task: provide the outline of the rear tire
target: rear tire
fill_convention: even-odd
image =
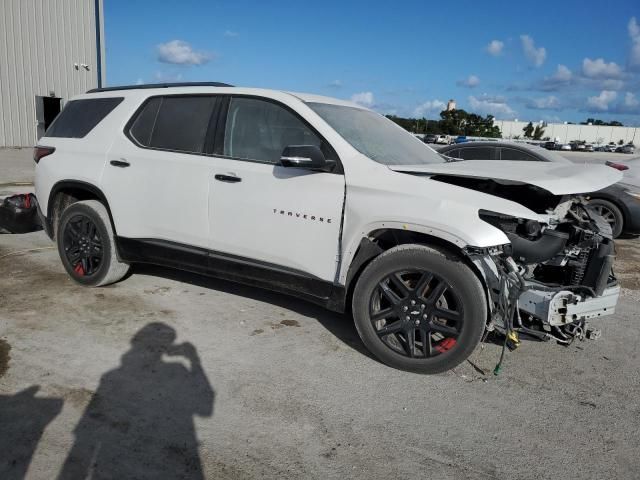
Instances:
[[[78,283],[87,286],[97,287],[117,282],[125,276],[129,270],[129,265],[118,260],[116,252],[115,238],[108,213],[104,205],[96,200],[87,200],[73,203],[63,211],[57,229],[56,239],[60,258],[69,276]]]
[[[487,306],[484,288],[475,273],[459,259],[421,245],[401,245],[388,250],[376,258],[367,266],[358,280],[353,295],[352,309],[356,328],[363,342],[376,357],[389,366],[404,370],[427,374],[433,374],[450,370],[466,359],[478,345],[485,328],[487,317]]]
[[[597,198],[589,201],[588,204],[597,214],[601,216],[610,224],[613,238],[618,238],[622,233],[624,226],[624,218],[620,209],[613,203],[607,200]]]

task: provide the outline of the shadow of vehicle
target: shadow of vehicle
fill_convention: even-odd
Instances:
[[[346,345],[374,360],[378,361],[366,348],[360,339],[352,319],[349,313],[342,314],[328,310],[298,298],[264,289],[246,286],[241,284],[180,270],[146,264],[135,264],[130,273],[165,278],[221,292],[228,293],[279,306],[296,312],[304,316],[314,318],[326,329]]]
[[[13,395],[0,395],[0,478],[4,480],[18,480],[24,478],[38,443],[46,427],[60,412],[64,402],[61,398],[34,397],[40,387],[32,386]]]
[[[193,419],[194,415],[209,417],[213,414],[214,392],[203,370],[195,347],[189,343],[175,344],[176,331],[172,328],[160,322],[146,325],[134,335],[131,341],[131,349],[123,355],[121,366],[102,375],[98,388],[74,431],[75,440],[58,478],[63,479],[104,478],[154,478],[204,478],[198,450],[198,442]]]

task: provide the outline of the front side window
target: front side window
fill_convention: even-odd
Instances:
[[[501,160],[526,161],[538,161],[538,159],[528,153],[524,152],[520,150],[508,148],[501,148]]]
[[[241,159],[273,163],[278,163],[285,147],[295,145],[313,145],[323,148],[322,141],[303,121],[290,111],[272,102],[253,98],[233,97],[230,102],[227,116],[223,152],[224,156]]]
[[[460,150],[459,158],[463,160],[493,160],[493,149],[490,147],[471,147],[469,148],[464,148]]]
[[[139,113],[131,125],[130,134],[137,142],[143,146],[159,149],[191,153],[202,153],[206,136],[216,99],[214,96],[172,96],[170,97],[158,97],[150,99]]]

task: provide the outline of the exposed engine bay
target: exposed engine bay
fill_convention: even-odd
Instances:
[[[491,194],[522,204],[539,214],[545,221],[517,218],[497,212],[479,210],[480,218],[504,232],[511,243],[488,250],[468,248],[466,252],[483,273],[493,299],[493,312],[487,329],[496,329],[517,342],[517,332],[543,339],[554,339],[567,345],[577,338],[596,338],[600,333],[587,327],[587,320],[614,313],[620,289],[612,270],[615,254],[610,225],[592,210],[580,196],[557,196],[533,185],[517,184],[504,185],[493,180],[461,177],[431,178]]]

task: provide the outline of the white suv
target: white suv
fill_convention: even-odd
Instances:
[[[519,332],[566,343],[585,334],[585,320],[613,313],[620,290],[612,273],[613,243],[608,226],[574,194],[599,190],[621,179],[621,173],[611,167],[498,161],[451,162],[381,115],[350,102],[313,95],[212,84],[164,85],[95,89],[70,101],[35,149],[37,197],[45,230],[57,243],[63,265],[74,280],[88,286],[102,286],[122,279],[133,262],[151,263],[192,271],[295,295],[338,311],[351,311],[363,343],[382,361],[397,368],[432,374],[452,368],[468,357],[488,330],[496,330],[514,342]]]

